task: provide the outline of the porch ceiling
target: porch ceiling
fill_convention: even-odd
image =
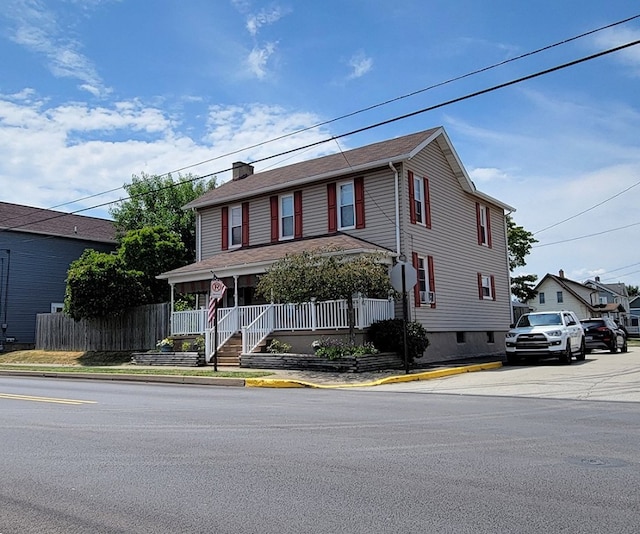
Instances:
[[[391,263],[392,251],[346,234],[337,233],[332,235],[309,239],[287,241],[276,244],[236,249],[222,252],[204,260],[158,275],[158,279],[165,279],[171,284],[211,279],[213,272],[219,278],[252,274],[258,274],[266,272],[270,265],[286,255],[321,249],[334,248],[345,254],[382,253],[386,255]]]

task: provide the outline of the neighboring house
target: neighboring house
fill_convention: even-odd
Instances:
[[[630,312],[628,329],[630,334],[636,336],[640,336],[640,295],[637,295],[631,298],[630,297],[629,306]]]
[[[623,300],[621,296],[614,293],[612,289],[598,283],[592,282],[582,283],[565,278],[564,272],[560,270],[558,275],[546,274],[534,288],[537,294],[535,298],[526,302],[533,311],[569,310],[575,312],[578,317],[582,319],[592,317],[609,316],[626,324],[626,309],[620,301]]]
[[[504,352],[504,334],[512,320],[506,236],[505,213],[513,211],[511,207],[477,190],[469,177],[443,128],[436,128],[355,149],[254,174],[252,165],[235,163],[232,179],[188,204],[184,209],[195,209],[197,216],[197,262],[161,275],[171,284],[173,293],[207,293],[213,273],[229,287],[222,305],[229,307],[261,304],[255,294],[256,277],[266,271],[272,263],[287,254],[329,246],[338,247],[348,254],[383,252],[390,265],[399,258],[406,258],[418,271],[418,283],[410,292],[410,318],[421,322],[427,329],[431,343],[426,356],[436,360],[483,354],[496,354]]]
[[[68,267],[89,247],[106,253],[116,249],[114,224],[108,220],[7,203],[0,201],[0,344],[5,348],[32,347],[35,341],[36,314],[62,311]]]
[[[623,310],[615,309],[620,312],[619,320],[626,320],[630,312],[630,306],[629,297],[626,285],[624,283],[608,284],[603,284],[598,276],[593,280],[588,280],[583,283],[587,286],[598,290],[597,299],[597,304],[606,307],[613,308],[615,304],[622,306]]]

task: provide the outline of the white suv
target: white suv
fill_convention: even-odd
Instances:
[[[520,317],[517,324],[513,325],[506,335],[506,352],[507,362],[511,364],[516,363],[523,357],[536,359],[542,357],[557,357],[562,363],[570,364],[575,354],[577,360],[585,360],[585,336],[583,328],[575,313],[568,311],[550,311],[544,312],[529,313]]]

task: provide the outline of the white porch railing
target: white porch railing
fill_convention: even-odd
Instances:
[[[250,352],[273,331],[319,330],[326,329],[345,329],[349,326],[347,300],[335,300],[318,302],[313,301],[299,304],[272,304],[218,309],[218,349],[237,332],[242,332],[243,342],[243,353]],[[207,309],[172,312],[171,335],[205,335],[207,356],[211,353],[213,348],[213,330],[207,323]],[[392,299],[376,299],[360,298],[354,300],[354,323],[357,329],[365,329],[375,321],[393,318],[395,307]]]

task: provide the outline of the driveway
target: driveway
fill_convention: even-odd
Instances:
[[[499,369],[472,373],[467,373],[434,380],[375,386],[376,391],[388,390],[397,392],[440,393],[450,394],[531,397],[562,399],[581,399],[613,401],[640,402],[640,348],[634,347],[627,353],[611,354],[607,352],[595,351],[587,355],[586,361],[563,365],[553,360],[543,361],[536,365],[505,366]]]

